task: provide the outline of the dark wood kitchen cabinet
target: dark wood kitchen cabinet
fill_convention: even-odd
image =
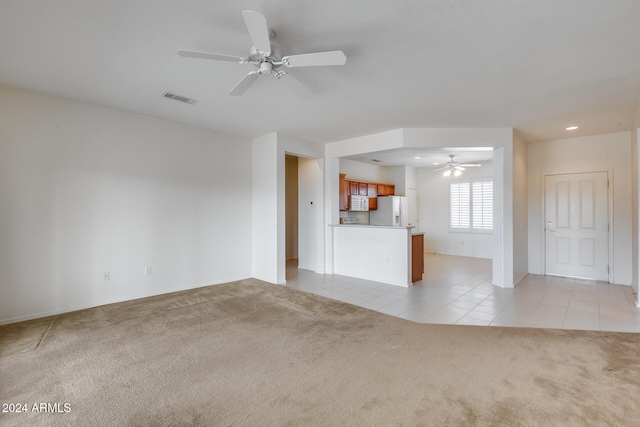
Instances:
[[[349,195],[358,195],[367,196],[369,199],[369,210],[377,210],[377,197],[380,196],[394,195],[394,185],[374,182],[360,181],[348,179],[345,174],[339,174],[340,178],[339,205],[341,211],[349,210]]]
[[[378,184],[377,187],[377,195],[380,196],[390,196],[395,195],[395,185],[387,184]]]
[[[367,195],[369,199],[369,210],[377,210],[377,197],[378,195],[377,190],[378,184],[373,183],[369,183],[368,188]]]
[[[350,184],[348,185],[349,189],[349,194],[352,195],[358,195],[359,193],[359,183],[355,181],[346,181]]]
[[[339,211],[347,211],[349,208],[349,181],[346,180],[346,174],[340,174],[339,189]]]
[[[417,234],[413,234],[411,239],[412,241],[412,277],[411,281],[414,283],[422,280],[422,278],[424,271],[424,233],[419,233]]]

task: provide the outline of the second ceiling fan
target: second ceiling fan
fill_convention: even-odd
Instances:
[[[283,66],[286,68],[320,66],[345,65],[347,56],[341,51],[332,51],[283,56],[277,46],[273,45],[271,40],[276,33],[268,28],[266,18],[260,13],[245,9],[242,14],[244,20],[253,44],[247,57],[241,57],[212,53],[183,50],[178,50],[177,54],[184,57],[236,62],[242,64],[251,64],[258,69],[247,73],[244,78],[231,89],[228,95],[237,96],[242,95],[260,76],[274,73],[276,79],[285,81],[295,91],[302,96],[308,96],[314,94],[309,88],[286,71],[278,69]]]
[[[444,170],[443,176],[447,177],[452,175],[452,174],[456,177],[460,176],[464,170],[468,167],[481,167],[481,164],[463,164],[454,161],[454,155],[449,155],[451,160],[443,167],[436,169],[438,171]]]

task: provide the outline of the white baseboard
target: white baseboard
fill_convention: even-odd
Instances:
[[[530,274],[528,273],[524,273],[521,277],[514,281],[514,287],[516,286],[524,279]]]
[[[199,284],[191,286],[186,286],[160,290],[161,291],[134,295],[124,298],[120,298],[108,299],[93,303],[66,307],[49,311],[3,319],[0,319],[0,325],[8,324],[52,316],[95,307],[144,298],[176,292],[221,284],[248,279],[252,277],[249,276],[245,277],[230,279],[214,283]]]

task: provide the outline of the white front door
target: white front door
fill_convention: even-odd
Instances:
[[[594,172],[577,174],[549,175],[545,177],[545,200],[546,274],[607,281],[609,268],[608,261],[608,181],[607,172]]]

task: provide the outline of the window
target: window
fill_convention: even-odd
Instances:
[[[458,230],[493,230],[493,183],[490,181],[477,181],[475,182],[462,182],[450,183],[450,228]]]
[[[466,229],[470,228],[471,214],[470,182],[463,183],[450,183],[450,227],[458,229]]]

